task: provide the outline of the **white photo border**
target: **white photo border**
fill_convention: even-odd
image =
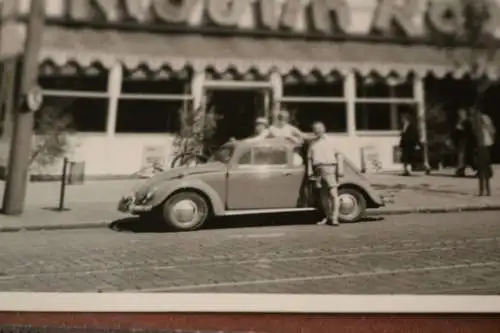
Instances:
[[[423,296],[401,295],[361,295],[357,296],[345,295],[241,294],[217,294],[201,293],[195,294],[173,293],[61,293],[0,292],[0,312],[114,312],[129,313],[138,312],[205,313],[341,313],[354,314],[358,313],[375,314],[450,313],[500,313],[500,296]]]

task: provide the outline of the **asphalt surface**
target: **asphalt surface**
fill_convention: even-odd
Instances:
[[[0,234],[0,291],[46,291],[69,292],[97,291],[200,292],[362,294],[500,294],[500,226],[499,211],[443,214],[390,216],[385,219],[345,225],[337,228],[297,223],[290,224],[286,219],[272,226],[241,225],[231,228],[220,228],[187,233],[170,233],[128,222],[116,225],[111,229],[26,232]]]

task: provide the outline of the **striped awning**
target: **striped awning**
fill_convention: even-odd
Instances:
[[[89,66],[96,63],[107,67],[119,61],[130,71],[145,65],[152,70],[158,70],[166,66],[174,70],[180,70],[188,66],[196,68],[212,68],[216,71],[224,72],[231,68],[244,73],[254,70],[264,75],[274,68],[284,75],[294,71],[306,76],[315,71],[329,76],[332,72],[344,73],[353,69],[363,75],[374,73],[383,77],[396,74],[402,76],[414,73],[422,75],[431,74],[439,78],[449,74],[459,78],[467,74],[467,67],[457,66],[444,49],[428,45],[408,45],[388,44],[348,41],[321,41],[268,38],[254,38],[246,36],[218,37],[193,34],[163,34],[109,30],[80,29],[57,26],[49,26],[45,29],[41,62],[50,61],[59,66],[75,62],[82,66]],[[488,76],[497,78],[497,68],[486,68]]]

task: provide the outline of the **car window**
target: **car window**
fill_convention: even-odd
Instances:
[[[251,151],[249,148],[244,154],[240,156],[240,158],[238,162],[238,165],[250,165],[251,163]]]
[[[211,162],[215,162],[228,163],[231,159],[235,150],[234,145],[225,145],[221,147],[210,157],[209,161]]]
[[[260,147],[254,147],[254,158],[253,165],[284,165],[288,164],[287,151],[285,147],[262,146]]]

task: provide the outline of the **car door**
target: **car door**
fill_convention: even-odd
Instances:
[[[228,177],[228,188],[227,205],[229,210],[285,209],[297,207],[299,197],[302,178],[296,167],[293,166],[291,160],[291,152],[288,146],[264,145],[249,147],[249,150],[243,153],[240,159],[229,172]]]

